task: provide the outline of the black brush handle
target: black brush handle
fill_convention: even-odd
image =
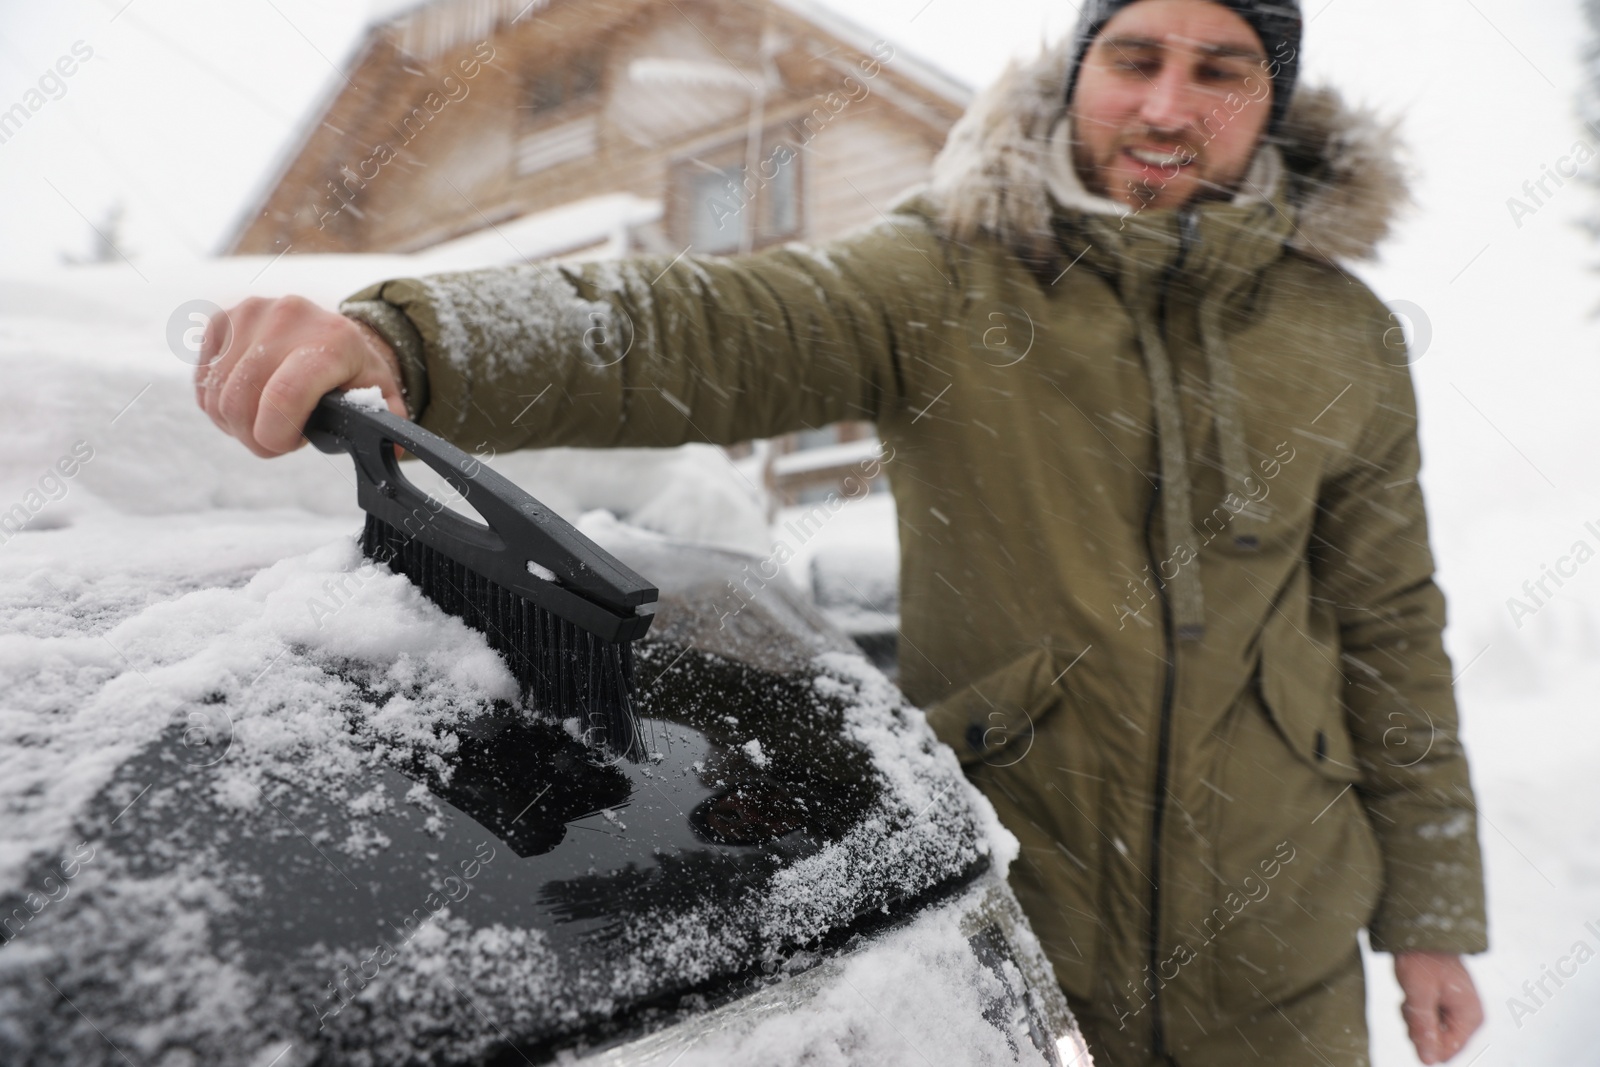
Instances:
[[[322,452],[351,454],[357,471],[358,501],[363,510],[468,568],[607,641],[635,640],[648,629],[658,589],[508,479],[442,438],[390,412],[354,403],[335,391],[322,397],[305,427],[305,435]],[[451,511],[413,483],[401,471],[393,446],[403,447],[443,477],[488,524],[479,523]],[[530,561],[557,575],[554,584],[528,572]]]

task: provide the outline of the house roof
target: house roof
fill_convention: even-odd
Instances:
[[[277,159],[250,196],[218,253],[225,254],[234,247],[269,201],[349,83],[345,71],[355,71],[384,37],[401,51],[426,59],[435,58],[473,39],[480,40],[561,0],[423,0],[372,20],[363,33],[279,152]],[[864,54],[883,37],[814,0],[765,0]],[[965,83],[897,45],[894,60],[886,67],[964,110],[974,97],[974,90]]]
[[[862,25],[813,0],[770,0],[775,6],[788,10],[863,53],[871,53],[872,46],[883,38]],[[963,108],[970,104],[975,94],[972,87],[928,61],[914,56],[896,44],[896,53],[892,67],[924,88]]]
[[[403,49],[430,59],[471,39],[481,38],[505,22],[513,22],[549,7],[554,0],[421,0],[374,23],[374,29],[385,26],[394,28]],[[814,0],[769,0],[775,5],[809,22],[861,52],[870,52],[872,45],[882,38],[861,24]],[[894,67],[924,88],[964,108],[969,104],[975,92],[970,86],[927,61],[898,49]]]
[[[373,33],[388,29],[394,31],[397,45],[404,50],[425,59],[432,59],[471,40],[482,39],[496,31],[503,24],[515,22],[549,7],[553,0],[423,0],[405,9],[375,22],[368,30]]]

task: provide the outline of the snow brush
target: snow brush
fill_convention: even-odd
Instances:
[[[538,708],[581,720],[586,741],[615,754],[638,760],[644,750],[637,717],[633,646],[651,625],[659,590],[527,493],[476,459],[416,424],[337,392],[322,397],[305,427],[305,435],[321,452],[349,452],[357,474],[357,502],[366,514],[361,542],[364,555],[405,575],[431,600],[485,635],[491,647],[505,656],[528,701]],[[400,469],[394,445],[405,449],[448,481],[484,523],[461,516],[413,484]]]

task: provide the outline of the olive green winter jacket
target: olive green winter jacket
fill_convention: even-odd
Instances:
[[[1486,931],[1474,802],[1461,746],[1418,474],[1417,423],[1404,343],[1382,303],[1337,261],[1369,252],[1403,193],[1387,136],[1326,91],[1302,90],[1283,146],[1263,150],[1236,200],[1123,215],[1084,193],[1060,157],[1052,55],[1001,80],[958,125],[929,185],[885,211],[881,223],[824,245],[781,247],[743,258],[667,256],[579,266],[533,265],[386,282],[355,295],[345,310],[380,328],[402,354],[410,400],[424,426],[468,447],[667,446],[693,441],[732,443],[855,418],[874,421],[887,445],[902,548],[901,682],[1022,842],[1011,880],[1068,993],[1103,1020],[1177,1050],[1263,1006],[1310,988],[1347,961],[1362,926],[1380,950],[1484,951]]]

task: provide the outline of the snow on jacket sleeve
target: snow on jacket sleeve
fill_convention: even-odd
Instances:
[[[1345,709],[1362,775],[1359,790],[1384,855],[1385,887],[1369,931],[1374,949],[1392,952],[1411,950],[1470,953],[1487,950],[1485,906],[1475,802],[1459,734],[1450,660],[1442,645],[1445,601],[1433,578],[1434,568],[1418,474],[1420,462],[1414,392],[1407,369],[1389,369],[1387,391],[1355,452],[1362,464],[1324,487],[1311,549],[1317,596],[1331,602],[1339,619]]]
[[[874,420],[902,402],[921,361],[909,322],[938,323],[958,291],[945,250],[921,219],[903,214],[835,241],[815,246],[788,245],[745,257],[642,257],[577,265],[540,263],[381,282],[351,296],[342,309],[379,330],[400,354],[413,414],[423,426],[467,448],[670,446],[692,441],[726,444],[849,419]]]

